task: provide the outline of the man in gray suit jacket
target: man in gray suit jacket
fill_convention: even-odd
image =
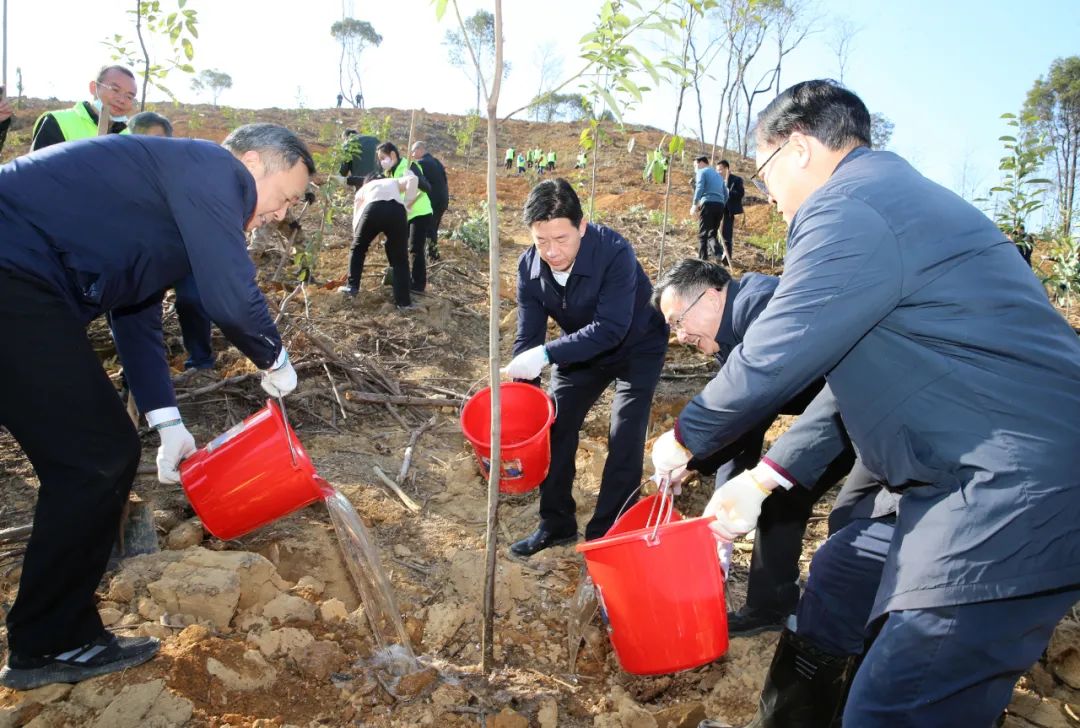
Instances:
[[[1038,658],[1058,621],[1080,597],[1080,483],[1075,454],[1080,448],[1080,343],[1008,240],[979,210],[924,177],[897,155],[869,150],[869,113],[857,96],[830,81],[809,81],[788,88],[763,111],[757,123],[758,180],[790,225],[785,272],[772,300],[714,380],[685,407],[672,431],[659,437],[652,456],[659,475],[676,474],[694,456],[717,450],[819,376],[825,376],[846,430],[864,463],[902,496],[894,523],[854,521],[836,533],[814,556],[808,590],[799,606],[797,632],[783,634],[763,694],[758,725],[795,725],[790,716],[814,714],[828,724],[843,701],[844,680],[861,651],[843,623],[857,606],[864,612],[862,640],[876,635],[851,683],[842,723],[853,727],[991,725],[1008,703],[1015,680]],[[764,499],[775,487],[798,487],[794,474],[767,459],[720,487],[706,508],[720,536],[733,539],[753,528]],[[815,579],[830,587],[815,594],[815,609],[806,610]]]

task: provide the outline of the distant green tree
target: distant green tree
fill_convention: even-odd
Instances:
[[[887,147],[891,139],[894,128],[894,124],[888,117],[880,113],[876,112],[871,115],[871,145],[873,149],[881,150]]]
[[[1028,94],[1023,109],[1024,117],[1033,119],[1033,124],[1045,135],[1053,149],[1057,177],[1058,203],[1062,224],[1066,234],[1071,233],[1075,201],[1078,159],[1080,152],[1080,56],[1055,59],[1046,77],[1037,79]]]
[[[475,110],[479,113],[483,81],[480,69],[486,70],[494,67],[496,51],[495,15],[485,10],[478,10],[471,16],[464,18],[459,28],[446,30],[443,43],[447,50],[450,63],[464,72],[476,89],[476,101]],[[504,61],[503,78],[507,77],[510,69],[509,64]],[[475,58],[475,64],[470,53],[470,45]]]
[[[538,121],[551,122],[556,120],[577,121],[588,116],[588,106],[583,96],[579,94],[562,94],[549,92],[537,97],[533,100],[533,108],[535,117]]]
[[[191,81],[191,88],[195,91],[200,93],[207,90],[211,95],[212,103],[216,108],[221,93],[225,90],[232,88],[232,80],[230,75],[222,71],[211,69],[207,69],[200,72],[198,76]]]
[[[363,92],[360,67],[361,54],[369,47],[378,47],[382,41],[382,36],[378,34],[369,22],[347,17],[332,24],[330,33],[341,47],[341,55],[339,61],[339,90],[351,106],[358,107],[357,94],[363,99]]]

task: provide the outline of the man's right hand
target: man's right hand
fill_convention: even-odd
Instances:
[[[156,461],[159,481],[164,484],[180,484],[179,464],[187,457],[194,453],[197,448],[193,437],[179,419],[156,427],[160,436],[161,444],[157,452]]]
[[[273,397],[282,397],[292,392],[297,387],[297,375],[289,360],[286,350],[283,347],[277,359],[270,369],[264,371],[261,383],[262,388]]]

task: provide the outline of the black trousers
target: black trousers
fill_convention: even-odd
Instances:
[[[722,252],[718,238],[718,230],[724,214],[724,204],[717,202],[704,202],[699,212],[699,258],[706,261],[709,257],[710,245],[714,255],[718,258],[722,258]]]
[[[607,455],[595,511],[585,530],[586,540],[602,537],[611,526],[624,504],[635,502],[642,475],[642,462],[652,400],[664,360],[665,351],[632,356],[612,365],[579,364],[565,367],[554,366],[551,377],[551,392],[556,404],[557,416],[551,435],[551,465],[548,476],[541,485],[539,510],[541,527],[562,534],[577,530],[576,505],[572,495],[580,428],[588,412],[606,388],[614,381],[615,393],[611,410]]]
[[[720,229],[720,233],[723,246],[727,253],[729,261],[733,259],[733,235],[734,219],[735,215],[729,211],[725,209],[723,213],[723,217]]]
[[[428,230],[428,237],[433,244],[437,244],[439,227],[440,227],[442,218],[447,209],[448,205],[444,204],[437,206],[433,204],[433,212]]]
[[[752,553],[748,580],[746,606],[751,609],[786,614],[794,610],[800,595],[798,583],[800,576],[799,564],[806,527],[815,503],[850,471],[859,481],[875,477],[859,465],[852,471],[855,460],[854,450],[850,448],[834,460],[810,489],[798,484],[789,490],[779,489],[763,502]],[[692,468],[703,474],[710,474],[715,471],[717,487],[759,462],[768,423],[747,433],[733,444],[705,459],[691,463]],[[849,475],[848,481],[854,491],[860,489]],[[838,518],[837,526],[843,525]]]
[[[429,213],[415,217],[408,221],[408,247],[411,260],[411,291],[422,292],[426,289],[426,242],[433,215]]]
[[[369,203],[362,213],[358,231],[352,246],[348,283],[358,290],[367,253],[372,241],[380,234],[385,234],[387,239],[385,246],[387,258],[393,270],[393,291],[395,303],[400,306],[408,306],[411,302],[409,290],[409,269],[407,251],[409,227],[404,206],[395,201],[382,200]]]
[[[0,423],[10,431],[33,465],[40,482],[31,535],[25,555],[17,598],[7,617],[9,650],[22,657],[35,657],[62,652],[87,643],[105,632],[93,599],[116,538],[120,517],[136,472],[141,450],[136,431],[86,336],[85,327],[59,293],[36,281],[0,271],[0,340],[18,343],[18,350],[0,355]]]

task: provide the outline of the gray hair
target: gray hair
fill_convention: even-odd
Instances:
[[[699,295],[705,290],[711,288],[722,290],[731,280],[730,272],[722,265],[688,257],[680,261],[663,273],[655,286],[652,303],[658,310],[661,297],[666,290],[671,289],[682,299],[691,299]]]
[[[411,151],[414,152],[420,150],[426,151],[426,143],[423,141],[415,141],[411,147]]]
[[[282,126],[270,123],[254,123],[239,127],[229,134],[221,145],[238,157],[251,150],[258,153],[267,171],[271,173],[291,169],[299,162],[303,162],[309,174],[315,174],[316,168],[310,152],[305,144],[296,134]]]
[[[166,137],[173,137],[173,127],[169,119],[153,111],[143,111],[132,116],[129,121],[127,126],[131,133],[136,134],[144,134],[150,129],[156,126],[160,126],[163,130]]]

